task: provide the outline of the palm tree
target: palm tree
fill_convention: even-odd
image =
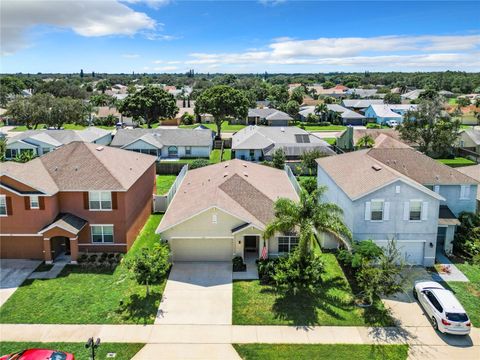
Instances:
[[[326,190],[326,187],[321,187],[309,194],[305,190],[301,190],[300,195],[300,201],[296,202],[290,199],[281,198],[276,201],[274,206],[275,218],[267,226],[264,232],[264,238],[270,238],[277,232],[285,233],[294,232],[299,233],[299,249],[301,259],[306,259],[308,255],[313,238],[317,232],[324,232],[332,235],[341,242],[350,250],[351,232],[343,222],[343,211],[337,204],[322,202],[319,200]]]
[[[364,136],[360,138],[357,142],[356,146],[360,148],[371,148],[375,145],[375,141],[372,136],[368,135],[364,135]]]
[[[325,117],[328,111],[328,108],[326,104],[325,103],[321,103],[316,106],[314,111],[317,116],[320,116],[322,122],[325,121]]]

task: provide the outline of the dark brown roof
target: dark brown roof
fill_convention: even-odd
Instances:
[[[368,155],[373,158],[383,163],[393,169],[423,185],[427,185],[442,184],[446,185],[450,184],[454,185],[463,184],[475,184],[474,180],[458,171],[431,158],[413,149],[405,148],[387,148],[375,149],[369,150]]]
[[[460,222],[446,205],[441,205],[439,211],[439,225],[458,225],[461,223]]]

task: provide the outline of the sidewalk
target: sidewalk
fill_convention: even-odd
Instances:
[[[449,260],[446,256],[441,253],[436,253],[436,259],[440,265],[440,266],[444,266],[449,268],[450,272],[443,272],[433,273],[432,277],[434,281],[443,281],[447,282],[450,281],[465,282],[469,282],[468,278]]]

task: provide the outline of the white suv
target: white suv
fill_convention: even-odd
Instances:
[[[469,318],[464,309],[452,292],[446,289],[437,282],[427,281],[419,281],[414,284],[413,295],[421,304],[431,320],[434,328],[440,332],[459,335],[467,335],[470,333],[471,325]]]
[[[390,120],[386,122],[387,126],[392,127],[397,127],[399,125],[397,121],[395,120]]]

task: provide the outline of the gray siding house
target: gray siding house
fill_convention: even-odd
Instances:
[[[212,149],[213,139],[213,132],[208,129],[168,129],[162,128],[160,129],[119,129],[112,141],[111,146],[156,156],[160,159],[173,158],[209,158]]]
[[[336,154],[329,146],[329,144],[317,137],[297,127],[277,127],[249,126],[233,134],[232,142],[232,157],[243,160],[256,161],[271,160],[273,153],[276,149],[282,149],[285,153],[288,160],[300,160],[301,156],[304,152],[317,149],[327,156]]]
[[[74,141],[88,142],[103,145],[109,145],[112,139],[112,133],[110,131],[95,127],[89,127],[83,130],[29,130],[22,132],[15,136],[7,140],[6,153],[6,159],[12,159],[22,152],[30,152],[37,156],[40,156],[56,149],[61,146],[68,144]]]
[[[388,241],[394,239],[406,262],[414,265],[433,266],[437,252],[452,253],[453,238],[458,221],[457,216],[463,211],[471,212],[475,211],[477,187],[478,183],[473,179],[410,148],[382,148],[353,152],[330,158],[318,159],[318,184],[327,186],[328,190],[324,196],[327,201],[337,203],[344,211],[345,223],[352,232],[354,241],[371,239],[381,246],[386,245]],[[327,235],[321,234],[322,245],[326,247],[338,247],[337,243]]]

